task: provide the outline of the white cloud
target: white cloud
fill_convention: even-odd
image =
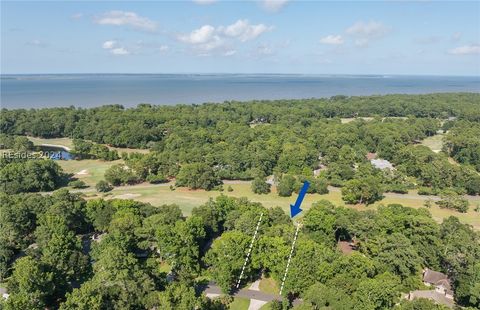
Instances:
[[[111,54],[116,55],[128,55],[131,53],[128,50],[123,47],[117,47],[119,48],[115,48],[111,49]]]
[[[130,53],[131,52],[124,47],[119,45],[118,42],[114,40],[107,40],[102,44],[102,48],[107,50],[113,55],[129,55]]]
[[[264,9],[270,12],[277,12],[281,10],[289,1],[290,0],[262,0],[262,5]]]
[[[169,50],[169,46],[165,45],[162,45],[158,47],[157,50],[161,52],[165,52]]]
[[[245,20],[238,20],[233,24],[226,26],[220,26],[216,27],[209,25],[204,25],[197,29],[195,29],[189,33],[177,35],[177,39],[182,42],[192,45],[194,49],[201,52],[201,56],[210,55],[210,53],[205,53],[215,50],[222,50],[224,55],[235,49],[231,46],[236,41],[244,42],[256,39],[262,34],[274,28],[263,24],[252,25],[249,21],[244,19]]]
[[[112,11],[106,12],[102,15],[94,18],[94,22],[101,25],[127,26],[137,30],[147,31],[154,32],[157,28],[157,23],[145,17],[140,16],[134,12],[129,12],[114,10],[116,11]]]
[[[449,54],[456,55],[476,55],[480,54],[480,45],[463,45],[465,46],[460,46],[452,49],[448,51]]]
[[[201,5],[207,5],[212,4],[218,1],[216,0],[191,0],[195,3]]]
[[[320,43],[324,44],[335,45],[340,45],[344,43],[344,40],[341,35],[329,35],[320,39]]]
[[[345,32],[349,35],[356,37],[355,44],[358,46],[364,47],[368,45],[369,41],[373,39],[378,39],[386,35],[392,28],[385,26],[382,22],[371,21],[367,22],[360,21],[347,28]]]
[[[348,28],[347,28],[346,32],[351,35],[355,35],[369,37],[380,37],[386,34],[390,29],[382,23],[380,22],[371,21],[367,22],[366,22],[361,21],[357,22],[353,25]]]
[[[251,25],[249,21],[245,19],[242,20],[238,20],[234,23],[226,27],[219,27],[219,31],[226,35],[226,36],[239,38],[240,41],[244,42],[249,40],[253,40],[265,32],[274,29],[263,24]]]
[[[180,41],[187,43],[194,44],[203,44],[208,42],[214,40],[215,34],[215,27],[214,27],[210,25],[206,25],[194,30],[190,33],[185,35],[181,35],[178,37]]]
[[[115,47],[117,43],[116,41],[112,40],[107,40],[109,41],[105,41],[102,45],[102,48],[105,49],[111,49]]]

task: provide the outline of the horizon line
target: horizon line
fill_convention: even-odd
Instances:
[[[306,76],[403,76],[408,77],[408,76],[431,77],[475,77],[480,78],[480,74],[476,75],[446,74],[417,74],[413,73],[409,74],[389,73],[357,73],[359,74],[352,73],[271,73],[267,72],[257,73],[227,72],[166,72],[162,73],[156,72],[137,72],[133,73],[123,72],[86,72],[84,73],[74,72],[68,73],[0,73],[0,76],[31,75],[286,75],[297,76],[301,75]]]

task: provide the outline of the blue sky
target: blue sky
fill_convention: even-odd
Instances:
[[[149,1],[144,2],[134,1],[50,1],[1,1],[1,70],[4,74],[27,73],[295,73],[318,74],[410,74],[433,75],[480,75],[480,2],[410,1],[329,2],[270,0],[247,1],[198,0],[169,2]]]

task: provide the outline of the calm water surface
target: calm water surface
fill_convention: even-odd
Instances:
[[[35,108],[64,106],[91,107],[107,104],[121,104],[127,107],[135,106],[140,103],[147,103],[164,105],[212,102],[222,102],[226,100],[286,99],[329,97],[335,95],[363,95],[399,93],[414,94],[440,92],[480,92],[480,77],[397,76],[368,76],[284,75],[204,74],[200,75],[170,74],[78,74],[74,75],[1,75],[1,107],[10,109],[19,108]]]

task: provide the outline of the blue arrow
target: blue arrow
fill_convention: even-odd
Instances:
[[[301,212],[302,212],[302,209],[300,207],[305,195],[306,194],[310,184],[308,181],[305,181],[300,191],[296,201],[295,204],[296,205],[290,205],[291,216],[292,218],[294,217]]]

